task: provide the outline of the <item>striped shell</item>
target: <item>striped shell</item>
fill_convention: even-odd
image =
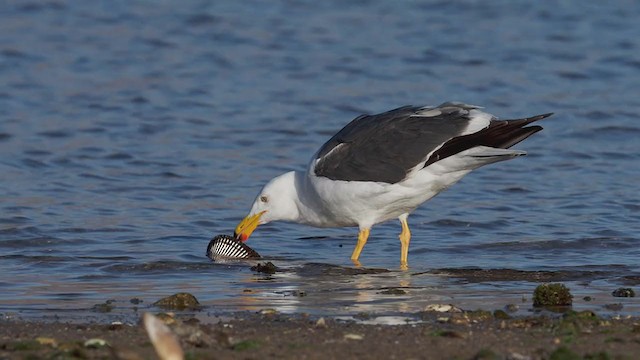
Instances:
[[[255,258],[260,258],[260,255],[254,250],[242,242],[231,236],[225,235],[217,235],[209,243],[207,249],[207,255],[210,259],[215,260],[222,258],[250,259]]]

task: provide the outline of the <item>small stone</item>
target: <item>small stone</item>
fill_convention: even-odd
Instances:
[[[532,360],[532,357],[530,356],[525,355],[513,352],[507,356],[507,359],[510,360]]]
[[[200,304],[193,294],[182,292],[161,299],[152,304],[154,306],[171,309],[180,310],[191,309],[195,309],[199,308]]]
[[[450,304],[429,304],[425,309],[425,311],[430,312],[440,312],[455,313],[459,313],[463,312],[463,310]]]
[[[82,342],[72,341],[74,342],[61,343],[58,347],[59,352],[65,353],[69,355],[74,359],[89,359],[89,355],[86,349],[82,346]],[[62,358],[67,358],[66,356]]]
[[[107,302],[100,304],[95,304],[92,308],[93,311],[100,313],[107,313],[112,311],[114,307],[110,301],[107,301]]]
[[[240,351],[255,349],[258,349],[261,345],[260,341],[254,340],[244,340],[234,344],[232,347],[233,350]]]
[[[196,318],[192,317],[182,321],[186,325],[196,326],[200,324],[200,320]]]
[[[576,312],[575,314],[576,318],[583,319],[597,319],[598,317],[596,313],[592,311],[588,310],[582,310],[584,311]]]
[[[430,335],[440,337],[456,338],[461,339],[467,338],[466,337],[463,333],[453,330],[436,330]]]
[[[272,263],[268,262],[263,265],[260,263],[256,264],[256,265],[251,267],[250,270],[253,271],[261,273],[272,274],[276,273],[279,269]]]
[[[497,319],[502,319],[502,320],[511,318],[512,317],[503,310],[495,310],[493,314],[493,316]]]
[[[113,331],[118,330],[122,330],[120,329],[124,328],[124,324],[122,322],[118,321],[113,321],[108,327],[109,330]]]
[[[354,319],[364,321],[372,319],[373,317],[370,313],[366,312],[360,312],[353,315],[353,317]]]
[[[19,351],[24,351],[37,350],[41,348],[42,346],[38,341],[34,340],[17,340],[19,341],[14,341],[2,344],[2,350]]]
[[[635,297],[635,293],[633,289],[631,288],[618,288],[612,292],[612,296],[617,297]]]
[[[135,305],[141,304],[143,301],[142,299],[136,298],[132,298],[131,300],[130,298],[130,303],[134,304]]]
[[[144,358],[132,349],[120,348],[111,348],[111,358],[119,360],[144,360]]]
[[[216,341],[207,334],[202,331],[199,327],[195,326],[185,326],[180,332],[176,331],[176,334],[181,336],[180,337],[187,343],[193,346],[198,347],[209,347]]]
[[[232,340],[231,336],[225,331],[220,330],[216,331],[215,331],[212,335],[216,343],[224,347],[227,347],[232,346]]]
[[[392,289],[387,289],[380,292],[379,293],[379,294],[390,295],[403,295],[407,294],[407,291],[397,288],[390,288]]]
[[[471,311],[464,313],[473,321],[484,321],[488,320],[492,318],[492,313],[488,311],[482,310],[474,310],[476,311]]]
[[[453,313],[449,319],[449,323],[456,325],[466,325],[470,324],[471,320],[470,319],[466,314],[462,313]]]
[[[34,340],[37,342],[41,345],[54,347],[54,348],[58,346],[58,345],[57,341],[53,338],[47,337],[38,337]]]
[[[363,340],[364,338],[364,336],[359,334],[351,333],[349,333],[344,335],[344,339],[349,340]]]
[[[307,295],[305,290],[293,290],[291,294],[296,297],[305,297]]]
[[[489,349],[482,349],[472,358],[475,360],[495,360],[500,359],[500,356],[499,356],[493,351]]]
[[[89,339],[84,342],[83,346],[87,348],[100,348],[109,345],[107,341],[103,339],[97,338],[91,338],[93,339]]]
[[[160,320],[166,325],[172,325],[178,322],[175,318],[175,314],[171,312],[166,313],[162,312],[164,313],[158,313],[154,316],[159,320]]]
[[[315,326],[319,328],[326,328],[327,326],[325,319],[322,317],[316,321],[316,322]]]
[[[623,304],[619,303],[614,303],[612,304],[605,304],[603,307],[608,310],[615,311],[620,311],[624,308]]]
[[[590,296],[586,296],[582,298],[584,299],[583,300],[587,302],[591,301],[594,299]]]
[[[551,353],[549,359],[552,360],[578,360],[583,359],[582,356],[581,356],[564,346],[561,346]]]
[[[515,304],[507,304],[505,307],[505,311],[509,312],[510,313],[514,313],[518,311],[519,310],[519,306]]]
[[[259,312],[261,315],[265,315],[269,316],[271,315],[275,315],[279,312],[278,311],[274,309],[268,308],[269,309],[264,309]]]

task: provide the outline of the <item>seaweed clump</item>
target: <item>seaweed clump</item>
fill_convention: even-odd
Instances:
[[[275,274],[280,269],[273,264],[274,263],[268,262],[263,265],[260,263],[256,264],[256,265],[251,267],[250,270],[253,271],[261,273],[271,274]]]
[[[558,283],[553,283],[549,284],[543,284],[536,287],[533,296],[533,305],[536,307],[559,306],[571,306],[573,297],[568,288],[564,284]]]
[[[618,288],[612,292],[612,296],[617,297],[635,297],[635,293],[633,289],[631,288]]]

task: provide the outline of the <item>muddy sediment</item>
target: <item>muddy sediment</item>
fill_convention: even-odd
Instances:
[[[193,359],[216,359],[257,358],[290,359],[365,358],[378,359],[399,358],[468,359],[477,358],[550,359],[561,355],[570,358],[631,359],[631,354],[640,354],[640,318],[613,319],[601,318],[591,312],[570,312],[557,317],[543,316],[511,318],[484,313],[467,312],[443,313],[434,312],[422,314],[422,322],[416,324],[394,325],[365,325],[356,321],[340,321],[329,318],[313,318],[303,314],[285,315],[275,312],[240,313],[216,323],[204,324],[194,318],[182,318],[178,315],[168,326],[178,337],[187,357]],[[72,324],[6,320],[0,322],[0,358],[68,358],[91,359],[108,358],[125,359],[155,358],[155,352],[141,324],[120,325]]]

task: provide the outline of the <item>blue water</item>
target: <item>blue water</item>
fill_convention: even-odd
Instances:
[[[432,273],[444,269],[502,269],[561,272],[574,293],[577,307],[600,309],[604,303],[624,303],[624,313],[640,314],[638,300],[614,298],[609,293],[620,286],[640,288],[640,122],[640,3],[494,1],[379,1],[182,1],[132,1],[11,1],[0,4],[0,313],[10,316],[70,317],[90,312],[93,305],[112,298],[123,315],[134,310],[129,298],[143,298],[143,308],[162,296],[181,291],[191,292],[212,312],[269,308],[325,314],[412,312],[437,301],[491,309],[529,297],[537,282],[519,278],[476,280]],[[216,234],[229,233],[248,210],[257,192],[269,178],[292,169],[302,169],[323,142],[358,114],[380,112],[406,104],[436,105],[449,99],[479,105],[499,117],[508,119],[555,111],[555,116],[542,122],[545,129],[517,147],[528,151],[530,156],[482,168],[417,210],[409,219],[413,235],[408,273],[399,270],[398,222],[376,225],[360,259],[365,267],[389,269],[390,273],[353,275],[347,271],[357,229],[315,229],[299,225],[275,223],[260,227],[248,244],[288,272],[270,276],[253,273],[247,264],[213,264],[204,256],[208,240]],[[380,290],[391,287],[407,289],[404,296],[379,295]],[[596,302],[581,301],[587,294]]]

